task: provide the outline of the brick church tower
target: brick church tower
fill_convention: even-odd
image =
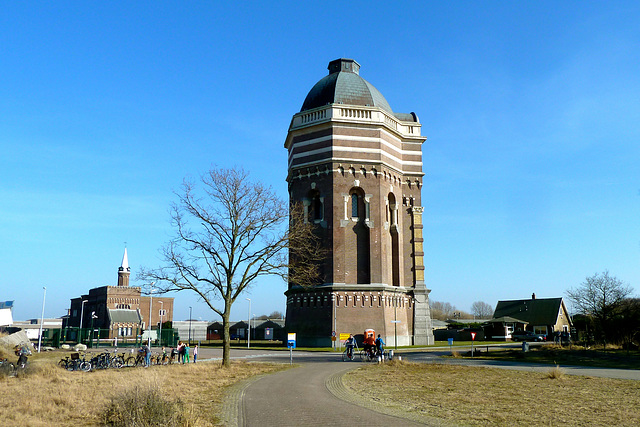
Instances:
[[[394,113],[383,95],[373,86],[359,75],[360,64],[351,59],[337,59],[328,64],[329,73],[310,90],[299,113],[293,116],[285,144],[288,154],[288,185],[291,202],[302,202],[305,207],[305,221],[313,222],[327,247],[331,249],[322,267],[324,282],[306,288],[290,285],[286,292],[287,300],[286,327],[289,332],[296,332],[299,346],[330,346],[332,332],[360,335],[369,327],[381,334],[388,345],[394,345],[397,336],[398,345],[424,345],[433,343],[428,295],[430,291],[425,287],[421,190],[423,183],[421,144],[427,139],[420,134],[421,126],[416,114]]]

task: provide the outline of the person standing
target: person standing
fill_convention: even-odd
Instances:
[[[189,342],[185,343],[185,350],[183,363],[189,363],[190,361],[190,354],[189,356],[190,351]]]
[[[193,362],[196,363],[198,354],[198,346],[197,343],[194,347],[193,354]]]
[[[184,363],[185,345],[182,341],[179,341],[178,346],[178,363]]]
[[[150,366],[150,362],[151,352],[150,348],[148,344],[145,344],[144,349],[143,347],[144,353],[144,363],[145,367],[149,367]]]
[[[379,333],[375,342],[377,350],[378,355],[382,356],[384,353],[384,347],[385,343],[381,337],[381,336]]]

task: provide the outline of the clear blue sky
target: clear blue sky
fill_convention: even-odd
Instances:
[[[566,289],[605,269],[640,290],[640,5],[636,2],[332,2],[3,2],[0,12],[0,301],[15,300],[14,319],[40,317],[43,285],[47,287],[46,318],[64,315],[71,299],[96,286],[114,285],[126,241],[133,278],[141,266],[159,266],[158,250],[171,233],[167,208],[184,176],[204,173],[211,165],[242,166],[286,197],[286,150],[282,147],[292,115],[298,112],[309,89],[326,74],[329,60],[349,56],[362,64],[361,75],[380,90],[396,112],[417,112],[428,140],[423,147],[426,272],[432,299],[451,303],[466,311],[476,299],[495,304],[498,299],[562,296]],[[284,310],[284,283],[275,279],[263,281],[249,292],[255,315]],[[176,294],[176,320],[186,319],[192,305],[195,318],[218,319],[190,294]],[[238,320],[247,316],[247,303],[242,297],[231,316]]]

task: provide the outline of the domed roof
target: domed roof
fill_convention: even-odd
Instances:
[[[342,104],[378,107],[392,114],[394,113],[383,95],[372,85],[359,75],[360,65],[355,60],[351,59],[340,58],[330,62],[328,67],[329,74],[316,83],[307,95],[300,112],[330,104]]]

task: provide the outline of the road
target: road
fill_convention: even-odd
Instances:
[[[445,358],[439,356],[450,354],[448,346],[440,348],[430,348],[423,350],[401,350],[395,354],[406,360],[424,363],[444,363],[471,366],[477,366],[537,372],[547,372],[552,366],[543,364],[530,364],[518,362]],[[640,380],[640,370],[618,369],[561,365],[566,374],[619,379]],[[287,363],[289,359],[289,351],[254,349],[232,349],[231,359],[258,360],[280,363]],[[293,360],[294,364],[328,362],[341,362],[341,353],[293,351]],[[200,359],[222,359],[222,349],[200,348]],[[459,347],[455,349],[462,352],[471,348]],[[518,349],[522,344],[509,344]],[[476,347],[486,352],[486,346]]]

